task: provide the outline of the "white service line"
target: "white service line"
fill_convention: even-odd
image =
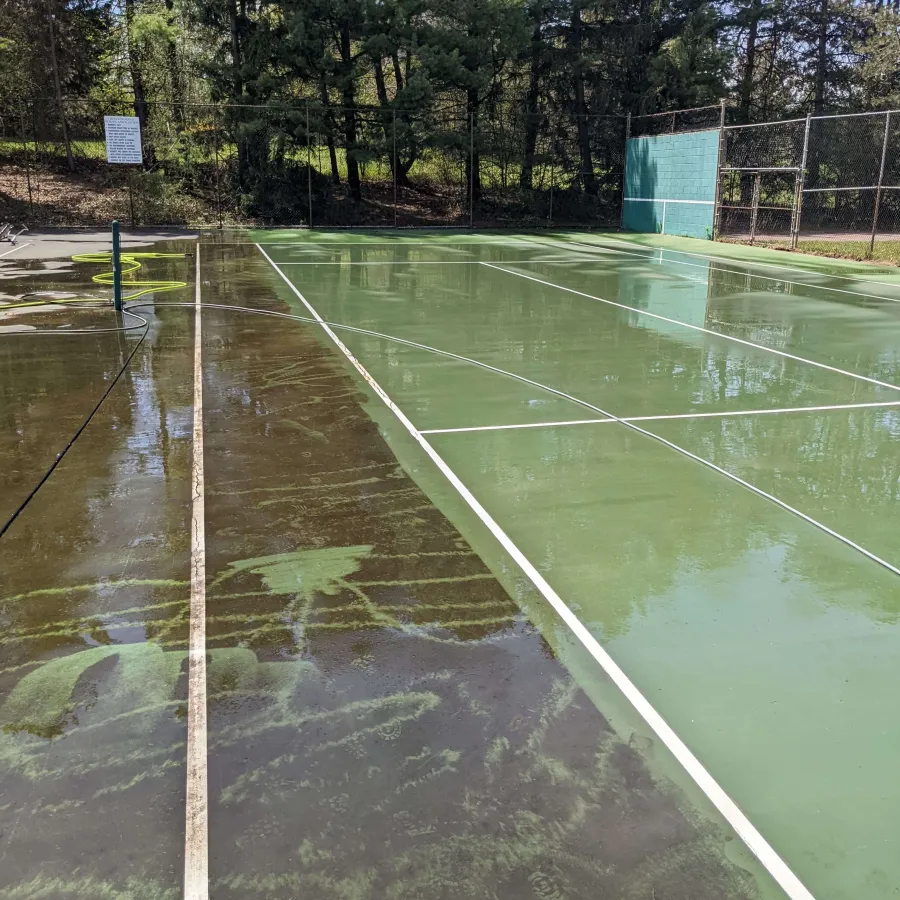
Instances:
[[[207,713],[205,555],[205,524],[203,426],[201,298],[200,293],[200,244],[196,246],[193,411],[192,516],[188,675],[186,810],[184,885],[184,900],[208,900],[208,794]]]
[[[34,242],[27,242],[25,243],[16,245],[9,250],[1,254],[0,253],[0,258],[5,257],[17,251],[18,250],[31,245]]]
[[[900,385],[896,385],[806,358],[797,356],[774,348],[759,344],[724,333],[684,322],[634,307],[592,295],[552,282],[483,261],[481,265],[579,296],[600,302],[646,316],[707,334],[817,367],[893,390],[900,390]]]
[[[821,406],[729,411],[705,412],[640,416],[623,416],[605,419],[590,419],[464,427],[420,430],[422,434],[437,434],[555,427],[560,426],[625,422],[658,421],[687,419],[720,418],[827,411],[878,408],[887,408],[900,406],[900,400],[868,403],[827,405]]]
[[[485,509],[436,451],[363,366],[291,281],[272,260],[258,243],[259,250],[340,350],[430,458],[568,626],[697,784],[791,900],[815,900],[812,895],[650,703]]]
[[[728,262],[749,266],[758,266],[802,273],[816,277],[826,277],[849,281],[855,280],[853,275],[846,276],[812,272],[794,267],[750,261],[743,262],[722,256],[711,256],[668,248],[654,248],[631,244],[620,239],[604,237],[605,240],[629,247],[630,252],[584,242],[573,241],[560,243],[576,244],[581,247],[632,256],[639,259],[654,260],[653,254],[658,250],[661,254],[659,262],[753,277],[780,283],[892,302],[900,302],[900,298],[886,297],[853,290],[833,288],[826,285],[795,281],[757,273],[743,271],[716,266],[702,265],[669,258],[662,258],[662,252],[676,253],[700,259],[704,259],[711,263]],[[896,284],[865,279],[858,279],[864,283],[895,288],[900,292],[900,281]],[[544,242],[542,246],[552,246]],[[651,253],[649,257],[642,253]]]

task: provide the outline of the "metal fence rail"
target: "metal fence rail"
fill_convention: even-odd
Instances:
[[[343,108],[312,101],[299,106],[258,106],[148,103],[141,111],[144,165],[129,167],[105,162],[104,115],[134,115],[134,105],[67,100],[62,118],[54,101],[35,101],[0,113],[0,220],[24,221],[36,225],[96,225],[117,218],[132,225],[464,226],[617,225],[624,179],[625,117],[530,114],[513,107],[476,112],[449,101],[412,111],[388,107]]]
[[[900,111],[813,117],[752,125],[730,126],[723,130],[715,236],[746,241],[828,249],[828,244],[864,244],[864,255],[873,256],[877,241],[900,241]]]

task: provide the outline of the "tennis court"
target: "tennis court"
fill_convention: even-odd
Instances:
[[[146,325],[107,332],[113,312],[87,306],[74,314],[41,306],[0,322],[3,405],[0,520],[13,515],[89,415],[89,423],[0,539],[3,838],[0,892],[12,898],[570,898],[878,900],[896,895],[900,872],[896,763],[900,718],[895,688],[900,656],[900,278],[888,269],[801,257],[639,235],[278,231],[188,235],[148,244],[133,281],[166,284],[125,306]],[[45,253],[0,259],[6,300],[32,290],[89,295],[100,265]],[[89,334],[39,333],[64,322]]]

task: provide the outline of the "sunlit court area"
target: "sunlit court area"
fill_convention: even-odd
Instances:
[[[899,900],[900,883],[900,4],[887,2],[513,0],[0,0],[0,900]]]

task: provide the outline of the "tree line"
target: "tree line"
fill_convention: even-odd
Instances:
[[[515,119],[520,161],[513,175],[522,189],[532,187],[540,137],[550,119],[572,139],[581,186],[587,194],[599,188],[592,133],[601,117],[637,115],[727,101],[731,122],[763,121],[798,115],[900,107],[900,0],[739,0],[711,3],[694,0],[0,0],[0,114],[10,113],[24,99],[36,101],[42,116],[65,118],[64,104],[75,98],[128,105],[145,124],[154,105],[214,104],[299,110],[309,103],[327,147],[330,180],[345,183],[350,197],[360,198],[360,171],[374,142],[393,145],[387,157],[395,180],[402,187],[427,148],[441,143],[446,116],[465,117],[468,129],[488,133]],[[228,118],[244,175],[266,164],[272,144],[247,112]],[[472,146],[471,193],[480,195],[482,140]],[[305,126],[298,114],[283,114],[287,132],[298,135]]]

